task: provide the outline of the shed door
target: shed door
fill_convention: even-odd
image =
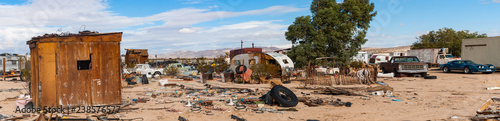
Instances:
[[[58,73],[60,81],[60,104],[63,105],[75,106],[86,105],[91,105],[90,94],[90,68],[88,62],[90,58],[89,43],[81,42],[60,42],[59,47],[59,52]]]

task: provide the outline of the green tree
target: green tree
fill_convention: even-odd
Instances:
[[[344,0],[344,2],[339,3],[335,0],[313,0],[310,9],[313,16],[301,16],[296,18],[295,22],[287,28],[289,29],[285,34],[287,40],[291,41],[293,45],[292,50],[288,54],[294,61],[297,67],[304,67],[309,60],[314,64],[319,64],[320,60],[314,60],[319,57],[335,57],[336,62],[343,66],[347,66],[349,63],[352,56],[356,55],[361,48],[361,45],[368,41],[365,38],[367,30],[372,19],[377,14],[374,10],[374,4],[369,2],[369,0]]]
[[[463,39],[476,38],[483,38],[488,36],[484,33],[480,34],[477,32],[472,33],[467,30],[456,31],[450,28],[444,28],[440,29],[437,31],[431,31],[427,34],[422,35],[416,38],[419,40],[413,44],[412,49],[416,49],[435,48],[449,48],[449,50],[452,54],[452,55],[456,57],[460,57],[461,55],[461,47],[462,41]]]

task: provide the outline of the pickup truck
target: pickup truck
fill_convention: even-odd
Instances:
[[[163,71],[163,69],[152,68],[149,64],[137,64],[134,68],[134,69],[137,75],[138,74],[143,74],[147,76],[147,78],[151,78],[159,76],[164,74]]]
[[[396,57],[392,57],[388,62],[384,62],[380,63],[380,67],[383,73],[389,73],[393,72],[395,77],[399,75],[400,73],[403,74],[419,74],[424,77],[425,76],[427,75],[428,69],[428,64],[419,61],[419,59],[415,56],[394,56]]]

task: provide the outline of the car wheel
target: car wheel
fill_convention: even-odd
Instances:
[[[445,73],[451,72],[450,71],[448,67],[444,67],[443,70],[444,74]]]
[[[161,76],[161,73],[159,72],[155,72],[152,76],[152,78],[156,78],[157,74],[159,76]]]
[[[398,73],[396,69],[393,70],[394,77],[398,77]]]
[[[381,68],[382,73],[384,73],[384,74],[388,72],[384,70],[386,69],[385,68]]]
[[[471,71],[469,67],[465,67],[464,69],[464,73],[469,74],[471,73]]]

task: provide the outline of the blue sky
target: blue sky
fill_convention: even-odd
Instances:
[[[84,24],[86,29],[102,32],[111,32],[120,31],[124,32],[121,48],[140,48],[149,49],[151,53],[164,53],[185,50],[195,51],[225,48],[235,48],[240,46],[240,40],[244,41],[244,47],[250,47],[252,42],[257,46],[271,46],[283,48],[290,47],[291,43],[285,40],[284,33],[297,16],[310,15],[309,7],[312,0],[176,0],[81,0],[77,1],[59,0],[2,0],[0,4],[0,52],[19,53],[25,53],[29,51],[28,46],[24,43],[32,37],[48,33],[57,33],[66,32],[77,33]],[[362,47],[391,47],[409,45],[416,41],[416,37],[429,31],[447,27],[457,30],[469,30],[473,32],[486,33],[490,36],[500,36],[500,0],[372,0],[378,14],[371,23],[371,27],[367,36],[368,42]]]

